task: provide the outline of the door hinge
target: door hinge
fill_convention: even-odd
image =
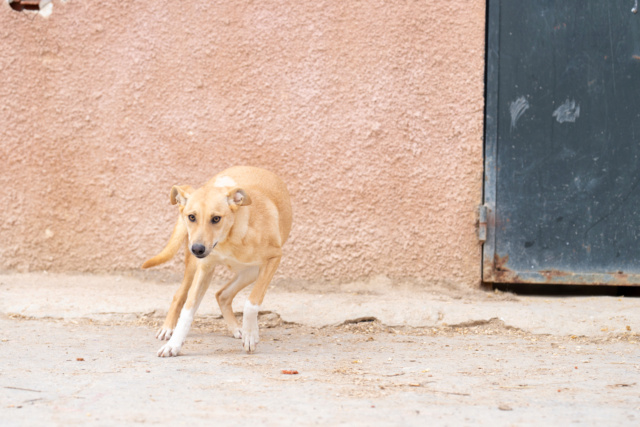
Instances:
[[[486,242],[487,235],[487,206],[483,204],[478,206],[478,230],[477,228],[478,240],[482,243]]]

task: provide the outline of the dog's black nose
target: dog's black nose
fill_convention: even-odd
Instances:
[[[193,244],[191,248],[192,253],[196,256],[199,257],[200,257],[205,253],[206,249],[204,245],[200,244]]]

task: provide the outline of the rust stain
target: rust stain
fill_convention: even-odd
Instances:
[[[621,270],[615,272],[601,273],[582,273],[552,269],[533,271],[528,271],[522,274],[507,267],[509,259],[508,255],[501,256],[494,254],[493,261],[485,263],[486,270],[489,274],[483,279],[487,282],[503,283],[540,284],[573,285],[603,285],[624,286],[637,285],[640,280],[640,275],[626,273]]]
[[[613,274],[614,278],[614,283],[620,285],[626,285],[635,284],[633,280],[632,279],[630,284],[630,281],[629,274],[626,274],[622,271],[618,271],[617,273]]]
[[[561,284],[592,285],[630,285],[635,283],[634,278],[622,271],[600,274],[595,278],[567,271],[553,270],[543,270],[539,272],[544,278],[546,283]]]
[[[499,271],[508,270],[506,267],[506,263],[507,263],[509,259],[509,255],[504,255],[506,256],[501,257],[497,254],[495,254],[494,257],[494,270]]]
[[[494,271],[493,276],[496,282],[507,283],[527,283],[527,281],[522,279],[517,273],[511,270],[505,269],[507,270]]]
[[[552,282],[554,279],[559,278],[570,276],[573,274],[564,271],[556,270],[543,270],[538,273],[544,277],[546,281]]]
[[[517,273],[513,271],[506,267],[506,265],[509,259],[509,254],[501,257],[496,254],[494,256],[494,261],[493,265],[492,276],[496,282],[509,283],[526,283],[518,275]]]

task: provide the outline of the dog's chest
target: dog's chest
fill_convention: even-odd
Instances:
[[[225,265],[234,271],[242,270],[250,266],[259,265],[259,263],[249,263],[243,262],[239,260],[230,252],[222,250],[218,250],[218,248],[215,248],[210,255],[212,257],[216,264]]]

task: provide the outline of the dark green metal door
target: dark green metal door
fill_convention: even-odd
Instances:
[[[488,6],[487,86],[485,152],[485,208],[488,227],[483,256],[483,277],[486,282],[640,285],[640,15],[633,12],[634,1],[617,0],[491,1]]]

